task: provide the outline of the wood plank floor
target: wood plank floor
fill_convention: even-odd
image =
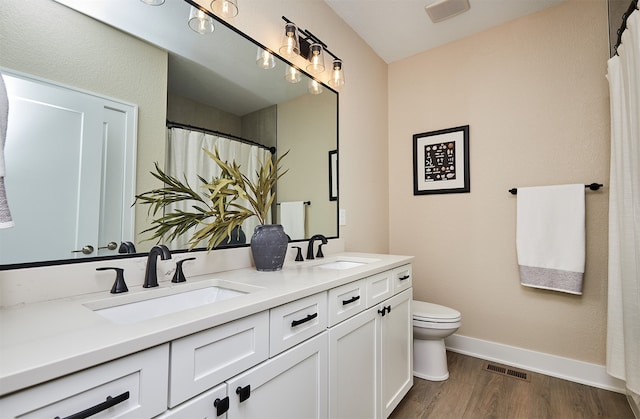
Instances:
[[[541,418],[576,419],[604,418],[619,419],[635,419],[625,395],[563,380],[536,373],[527,372],[530,381],[525,381],[505,375],[493,373],[483,369],[484,361],[480,359],[455,353],[447,352],[450,378],[442,382],[432,382],[415,378],[413,388],[393,412],[389,419],[411,419],[428,418],[439,419],[476,418],[535,419]]]

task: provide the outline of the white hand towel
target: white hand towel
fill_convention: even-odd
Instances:
[[[294,201],[290,202],[282,202],[280,205],[280,221],[286,234],[293,240],[304,239],[305,237],[305,205],[303,201]]]
[[[521,285],[552,290],[581,295],[582,290],[585,260],[585,206],[584,202],[585,188],[583,184],[538,187],[518,188],[517,203],[517,233],[516,242]]]

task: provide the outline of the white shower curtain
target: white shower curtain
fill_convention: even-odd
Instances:
[[[622,42],[618,49],[618,54],[609,60],[607,77],[609,81],[611,109],[611,149],[609,227],[609,246],[607,344],[607,373],[624,381],[637,406],[640,392],[640,11],[636,10],[628,17],[627,28],[622,36]]]
[[[168,130],[167,174],[177,178],[182,181],[186,178],[190,186],[196,190],[203,185],[198,178],[198,174],[207,180],[220,175],[220,170],[213,160],[204,153],[203,148],[213,152],[217,146],[222,159],[230,162],[234,161],[241,167],[241,172],[249,177],[253,181],[257,180],[256,172],[262,164],[271,158],[271,153],[264,148],[232,139],[191,130],[174,127]],[[191,228],[190,234],[179,236],[176,240],[166,244],[172,249],[183,249],[188,247],[188,241],[191,236],[198,228]],[[252,217],[243,223],[242,228],[246,235],[248,242],[258,222],[257,217]],[[191,210],[189,202],[182,202],[172,206],[167,210],[178,209],[185,211]],[[249,206],[248,201],[244,200],[237,200],[242,205]],[[202,241],[197,247],[206,247],[206,242]],[[203,196],[206,196],[206,190],[202,188]]]

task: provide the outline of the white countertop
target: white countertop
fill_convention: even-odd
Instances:
[[[112,295],[107,291],[37,303],[17,305],[0,309],[0,396],[139,351],[310,295],[412,262],[413,257],[392,255],[356,253],[340,253],[323,259],[301,262],[287,262],[282,270],[274,272],[260,272],[252,268],[239,269],[187,278],[187,282],[181,284],[163,283],[157,288],[130,287],[127,294]],[[227,281],[255,291],[231,299],[130,324],[116,324],[97,314],[83,304],[102,300],[132,298],[168,288],[177,292],[212,280]],[[336,260],[359,260],[369,260],[364,265],[342,270],[326,269],[318,266]]]

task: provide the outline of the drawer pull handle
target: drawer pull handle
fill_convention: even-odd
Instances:
[[[71,415],[64,418],[65,419],[83,419],[87,418],[112,407],[129,399],[130,395],[129,391],[126,392],[114,397],[108,396],[106,399],[106,401],[89,408],[85,410]],[[61,419],[58,415],[53,419]]]
[[[384,317],[386,314],[391,312],[391,306],[386,306],[378,310],[378,313],[382,316]]]
[[[250,398],[251,389],[250,385],[248,385],[244,387],[237,387],[236,391],[236,395],[237,393],[239,397],[239,402],[243,402]]]
[[[213,404],[216,409],[216,415],[219,416],[223,415],[225,413],[229,410],[229,397],[226,397],[222,399],[218,398],[215,400]]]
[[[398,279],[402,281],[403,280],[409,279],[410,277],[410,275],[404,275],[406,276],[402,276],[398,278]]]
[[[291,323],[291,327],[294,327],[307,322],[310,321],[318,316],[318,313],[313,313],[315,314],[310,314],[305,317],[304,319],[298,320],[293,320]]]
[[[342,303],[343,305],[347,305],[354,302],[359,300],[360,298],[360,296],[355,296],[347,300],[343,300]]]

